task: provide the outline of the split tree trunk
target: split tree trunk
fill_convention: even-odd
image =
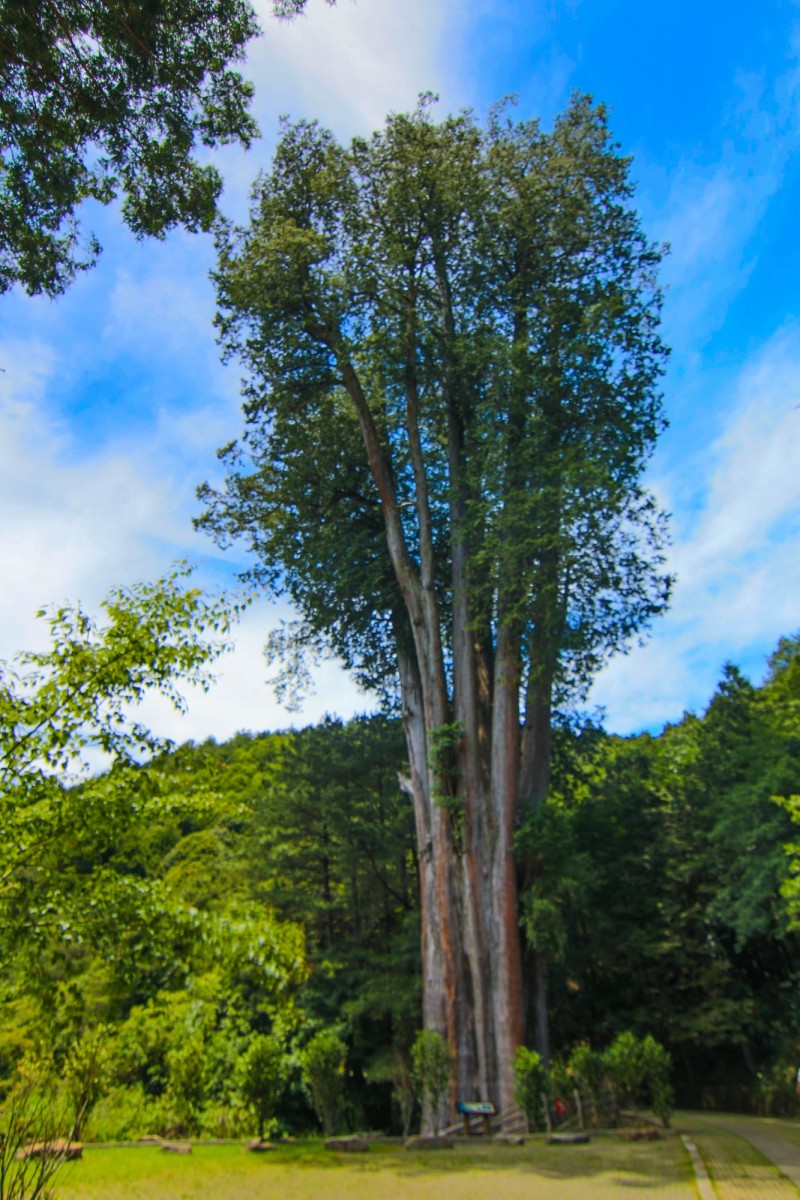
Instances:
[[[514,814],[503,807],[503,796],[495,797],[471,781],[462,780],[470,799],[457,814],[435,800],[429,765],[421,686],[412,659],[401,655],[403,718],[409,754],[419,853],[423,976],[423,1025],[443,1033],[456,1063],[449,1101],[449,1121],[456,1121],[455,1105],[458,1099],[491,1101],[500,1113],[514,1106],[512,1058],[523,1034],[521,972],[516,889],[516,867],[511,850]]]
[[[474,613],[470,611],[466,547],[463,536],[463,428],[446,379],[451,500],[453,698],[451,703],[443,650],[442,614],[438,605],[431,515],[418,420],[413,335],[409,341],[409,361],[406,374],[406,426],[415,484],[419,542],[418,563],[410,554],[400,515],[393,473],[376,421],[340,334],[330,342],[360,425],[370,470],[379,495],[388,548],[411,638],[398,638],[398,661],[415,812],[420,868],[424,1026],[442,1033],[456,1062],[448,1115],[454,1121],[458,1099],[491,1101],[500,1113],[513,1106],[513,1055],[524,1034],[515,863],[511,847],[517,814],[520,747],[519,701],[520,659],[519,631],[499,621],[492,679],[474,638]],[[456,778],[447,779],[448,768],[430,761],[436,732],[455,724],[461,734],[451,756]],[[453,339],[452,319],[445,312],[446,339]],[[414,320],[412,295],[408,317],[411,334]]]

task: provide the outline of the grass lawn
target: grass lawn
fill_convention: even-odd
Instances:
[[[678,1137],[651,1143],[626,1143],[613,1138],[597,1138],[582,1146],[549,1146],[535,1139],[518,1149],[473,1141],[450,1151],[416,1152],[397,1145],[374,1145],[362,1156],[327,1152],[320,1143],[296,1145],[260,1155],[243,1152],[239,1146],[195,1146],[190,1156],[174,1156],[152,1146],[129,1148],[86,1148],[83,1160],[67,1166],[55,1189],[60,1200],[320,1200],[426,1200],[446,1196],[451,1200],[573,1200],[648,1197],[652,1200],[692,1200],[696,1196],[688,1159]]]

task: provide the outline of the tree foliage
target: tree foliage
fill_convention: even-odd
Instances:
[[[19,918],[1,933],[0,1094],[32,1047],[60,1085],[60,1105],[83,1112],[86,1136],[112,1138],[195,1130],[219,1137],[251,1132],[240,1072],[255,1038],[267,1037],[285,1046],[296,1062],[312,1028],[334,1028],[347,1050],[347,1074],[338,1077],[343,1115],[352,1128],[391,1126],[390,1081],[405,1107],[393,1124],[410,1119],[409,1052],[419,1025],[420,957],[413,930],[418,908],[410,805],[395,776],[404,769],[396,722],[364,718],[290,733],[239,736],[226,743],[182,747],[143,767],[128,766],[63,789],[72,822],[39,851],[35,873],[19,872],[19,904],[3,911]],[[557,728],[553,787],[531,835],[542,867],[520,912],[550,970],[554,1051],[552,1089],[567,1102],[577,1086],[586,1119],[601,1124],[615,1117],[609,1078],[622,1065],[615,1091],[668,1117],[673,1086],[681,1102],[793,1111],[799,988],[795,799],[800,792],[800,739],[790,700],[796,651],[786,638],[763,686],[754,687],[728,666],[707,710],[655,735],[619,739],[587,725]],[[288,1129],[312,1129],[314,1118],[296,1070],[275,1114]],[[54,907],[46,921],[30,922],[46,876]],[[98,809],[93,798],[102,785],[117,789],[115,804]],[[622,1036],[611,1062],[587,1045],[612,1045]]]
[[[792,926],[796,873],[796,845],[791,824],[800,777],[800,727],[786,693],[797,650],[784,638],[763,686],[754,687],[729,663],[704,714],[689,714],[656,737],[610,738],[598,732],[558,741],[554,785],[542,820],[560,831],[555,841],[567,850],[563,858],[545,840],[544,890],[556,895],[564,956],[550,959],[556,1042],[567,1045],[586,1036],[609,1042],[627,1028],[640,1038],[651,1032],[673,1056],[677,1094],[683,1103],[739,1104],[766,1067],[795,1060],[800,948]]]
[[[536,122],[507,123],[498,110],[484,132],[467,114],[434,124],[427,99],[413,115],[390,118],[385,131],[345,148],[315,124],[285,126],[272,171],[260,182],[249,230],[225,229],[220,240],[218,324],[226,354],[240,354],[248,368],[245,441],[222,452],[231,469],[226,492],[201,491],[210,508],[200,523],[221,538],[244,536],[259,554],[258,576],[274,589],[288,591],[305,618],[298,639],[322,638],[373,687],[394,657],[403,586],[384,550],[387,533],[380,509],[383,487],[389,488],[401,522],[396,530],[417,570],[430,553],[442,611],[442,636],[449,640],[448,561],[452,554],[454,465],[448,461],[448,421],[458,420],[465,453],[459,469],[475,608],[491,627],[500,583],[517,577],[514,611],[538,638],[549,638],[547,659],[562,686],[583,689],[595,666],[663,607],[665,580],[660,573],[661,518],[636,481],[663,421],[656,385],[665,351],[657,336],[659,296],[653,275],[661,253],[644,239],[630,205],[629,161],[615,154],[602,109],[579,97],[547,136]],[[545,583],[547,553],[558,558],[556,573]],[[457,412],[448,410],[447,394],[457,391]]]
[[[218,170],[200,162],[196,151],[237,140],[247,147],[258,131],[248,110],[253,88],[231,65],[242,59],[248,42],[260,31],[250,0],[150,0],[143,4],[114,4],[106,0],[49,0],[41,4],[2,0],[0,16],[0,293],[19,281],[29,293],[59,294],[78,272],[92,265],[101,249],[92,234],[82,244],[76,209],[88,198],[106,204],[121,194],[125,221],[137,236],[160,235],[179,222],[191,230],[210,229],[222,184]],[[275,0],[272,11],[285,17],[304,9],[306,0]]]

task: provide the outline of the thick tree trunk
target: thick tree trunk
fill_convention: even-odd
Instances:
[[[398,638],[398,661],[415,812],[420,872],[424,1026],[442,1033],[456,1062],[449,1102],[449,1118],[455,1121],[457,1099],[488,1099],[502,1112],[513,1105],[512,1059],[523,1029],[515,864],[511,850],[517,807],[519,752],[519,644],[508,638],[496,656],[495,696],[481,698],[478,664],[468,600],[466,557],[461,518],[461,426],[451,402],[449,444],[453,515],[453,708],[448,694],[426,479],[418,425],[418,406],[413,369],[407,369],[407,429],[414,474],[420,539],[418,567],[414,562],[405,540],[392,473],[379,431],[355,370],[338,340],[336,345],[344,383],[358,415],[370,468],[380,497],[389,552],[405,609],[414,652]],[[460,745],[444,751],[446,762],[431,764],[435,733],[452,728],[453,710],[461,730]],[[456,787],[448,771],[455,765]],[[440,1115],[428,1114],[435,1127]]]
[[[513,811],[507,804],[509,792],[516,789],[516,761],[508,762],[500,748],[495,755],[500,788],[487,790],[474,780],[463,780],[471,802],[457,815],[433,798],[421,688],[415,663],[409,656],[400,656],[404,724],[410,763],[419,856],[421,903],[424,1026],[443,1033],[455,1058],[455,1070],[449,1101],[449,1121],[456,1121],[455,1103],[460,1099],[490,1100],[501,1112],[513,1106],[513,1053],[522,1040],[521,974],[516,895],[516,867],[511,850]]]
[[[422,976],[423,988],[423,1025],[442,1033],[454,1054],[458,1049],[455,1011],[456,967],[453,946],[453,917],[447,881],[443,879],[441,847],[436,844],[440,836],[440,812],[435,812],[432,800],[422,688],[416,664],[412,656],[399,650],[398,659],[402,693],[402,715],[411,772],[411,786],[414,805],[420,881]]]
[[[491,824],[486,856],[490,870],[489,905],[492,920],[489,929],[489,952],[492,965],[492,1006],[496,1052],[497,1088],[502,1110],[513,1105],[513,1055],[523,1039],[522,979],[516,883],[516,864],[513,853],[513,840],[516,824],[520,748],[519,735],[519,636],[512,624],[500,624],[495,661],[491,752]]]

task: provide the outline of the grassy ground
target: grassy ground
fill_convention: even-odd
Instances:
[[[450,1151],[411,1152],[398,1145],[374,1145],[362,1156],[329,1153],[318,1143],[284,1148],[262,1155],[244,1153],[239,1146],[196,1146],[190,1156],[173,1156],[155,1147],[86,1149],[82,1161],[67,1167],[56,1190],[60,1200],[218,1200],[350,1200],[440,1200],[445,1194],[449,1200],[563,1200],[612,1200],[622,1195],[631,1200],[648,1197],[652,1200],[692,1200],[696,1195],[687,1157],[678,1137],[651,1143],[626,1143],[613,1138],[597,1138],[582,1146],[549,1146],[535,1139],[518,1149],[474,1141]]]

